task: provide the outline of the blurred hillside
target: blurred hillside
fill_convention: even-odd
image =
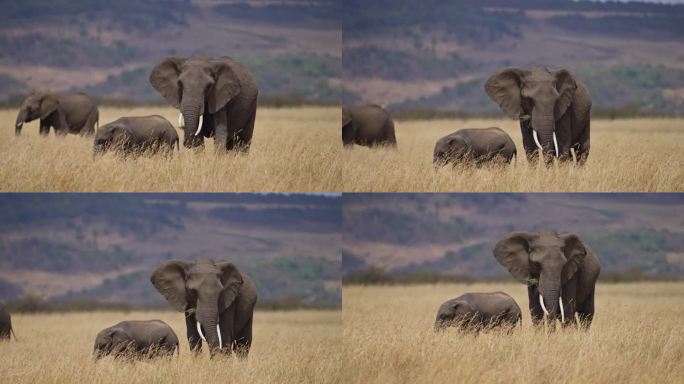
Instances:
[[[684,276],[684,197],[679,194],[502,194],[478,193],[474,194],[344,194],[343,199],[343,273],[346,277],[361,273],[372,279],[374,273],[394,275],[424,275],[430,279],[439,279],[439,275],[457,276],[463,279],[493,278],[508,277],[507,271],[497,263],[492,254],[495,243],[509,232],[545,229],[576,232],[594,251],[602,263],[602,275],[626,278],[667,278]]]
[[[191,260],[204,256],[233,262],[250,276],[256,285],[262,305],[288,304],[321,307],[335,307],[341,305],[340,278],[340,197],[305,195],[209,194],[4,194],[0,196],[0,300],[15,300],[26,295],[35,295],[55,302],[92,300],[135,305],[164,305],[164,300],[152,286],[149,280],[152,270],[162,262],[169,259]]]
[[[335,1],[299,1],[265,2],[254,1],[166,0],[139,1],[135,0],[9,0],[3,2],[0,18],[0,102],[14,102],[31,89],[80,90],[105,98],[142,102],[163,102],[148,82],[149,71],[163,58],[171,55],[188,56],[199,53],[217,56],[227,55],[237,59],[249,67],[259,81],[261,102],[293,102],[337,103],[339,96],[340,47],[341,35]]]
[[[343,103],[373,102],[397,110],[437,109],[463,114],[500,114],[495,104],[485,95],[484,86],[485,79],[502,67],[538,65],[567,68],[586,83],[593,97],[595,112],[606,115],[644,114],[684,116],[684,5],[556,0],[509,1],[505,0],[461,0],[445,2],[437,0],[380,0],[371,2],[352,0],[343,2]]]

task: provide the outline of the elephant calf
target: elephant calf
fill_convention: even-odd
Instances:
[[[15,335],[12,327],[11,318],[9,311],[0,303],[0,340],[10,340],[10,334],[14,336],[16,341],[16,335]]]
[[[157,153],[161,150],[170,155],[175,147],[179,150],[179,137],[171,123],[159,115],[136,117],[123,117],[105,125],[98,129],[94,141],[94,153],[99,154],[103,153],[110,149],[115,149],[127,154],[134,154],[146,151],[153,153]]]
[[[498,127],[492,127],[488,128],[479,128],[461,129],[438,140],[435,146],[433,154],[433,163],[443,165],[450,163],[470,163],[478,166],[494,160],[498,158],[510,163],[517,152],[516,147],[510,136]]]
[[[396,147],[396,140],[393,120],[388,112],[382,108],[376,105],[364,105],[366,106],[342,107],[342,138],[344,146],[350,146],[354,144],[370,147],[379,146],[387,146]]]
[[[160,320],[150,320],[148,321],[124,321],[105,329],[98,333],[95,341],[94,350],[94,355],[96,359],[102,358],[108,355],[112,355],[116,357],[128,356],[133,357],[145,357],[172,356],[179,345],[179,341],[173,330],[164,322]]]
[[[456,326],[463,330],[478,330],[483,328],[504,327],[512,328],[522,320],[521,311],[514,299],[504,292],[493,292],[489,293],[466,293],[456,298],[447,301],[442,304],[438,310],[434,326],[436,331],[442,330],[451,326]]]

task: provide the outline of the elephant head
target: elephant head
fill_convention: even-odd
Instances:
[[[537,233],[529,233],[519,232],[511,233],[497,243],[493,252],[496,259],[501,264],[509,271],[514,278],[528,285],[537,285],[539,296],[539,302],[543,310],[550,320],[554,320],[560,317],[564,321],[562,298],[562,287],[577,271],[587,253],[586,248],[577,235],[570,233],[557,233],[552,231],[544,230]]]
[[[434,326],[435,331],[441,331],[448,327],[456,324],[460,324],[461,328],[465,328],[470,323],[476,321],[477,313],[474,307],[468,302],[461,300],[451,300],[442,304],[439,309],[436,318]]]
[[[174,107],[180,109],[179,122],[179,128],[184,129],[184,146],[190,148],[203,145],[203,136],[209,137],[213,134],[210,127],[203,127],[203,117],[205,113],[212,114],[217,112],[240,93],[241,85],[237,75],[228,61],[224,60],[212,60],[205,58],[190,58],[168,57],[160,62],[152,71],[149,77],[151,85]]]
[[[226,262],[215,262],[210,259],[203,258],[193,262],[173,260],[164,263],[152,273],[151,282],[156,288],[176,310],[183,312],[194,310],[197,330],[200,335],[208,344],[211,351],[222,348],[223,344],[221,337],[219,322],[219,316],[234,302],[243,283],[242,275],[232,263]]]
[[[112,327],[101,331],[96,337],[94,348],[94,356],[96,360],[111,354],[117,354],[124,351],[128,346],[131,339],[130,335],[123,329],[118,327]]]
[[[34,92],[27,97],[22,104],[18,113],[15,125],[15,135],[20,135],[23,124],[34,120],[38,118],[42,119],[46,118],[57,109],[59,105],[59,101],[55,95],[44,92]]]
[[[103,153],[112,147],[112,145],[123,145],[126,139],[126,135],[123,126],[112,124],[108,124],[97,130],[94,140],[94,154],[98,155]]]
[[[529,120],[535,144],[546,155],[554,155],[558,158],[559,152],[555,130],[556,121],[564,114],[572,103],[577,84],[575,78],[565,69],[554,70],[538,67],[528,69],[516,68],[507,68],[500,71],[488,79],[485,85],[486,92],[500,107],[509,117],[516,119]]]
[[[442,165],[452,161],[456,163],[463,161],[471,154],[472,149],[470,141],[465,137],[461,135],[450,135],[439,140],[434,149],[433,154],[433,164]]]

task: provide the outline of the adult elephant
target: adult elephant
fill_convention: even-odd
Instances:
[[[31,93],[23,102],[18,113],[15,124],[15,135],[19,136],[24,123],[40,118],[40,126],[39,131],[40,135],[45,136],[49,133],[49,128],[54,127],[55,135],[78,134],[85,136],[92,135],[95,131],[95,127],[99,119],[99,112],[95,100],[84,93],[55,93],[41,91]]]
[[[11,317],[9,312],[1,302],[0,305],[0,340],[10,340],[10,333],[16,340],[16,336],[14,333],[11,321]]]
[[[595,286],[600,272],[599,260],[590,248],[583,243],[577,235],[570,233],[558,233],[548,230],[543,230],[536,233],[520,232],[510,233],[496,244],[493,253],[498,262],[504,266],[517,280],[528,285],[529,306],[534,324],[538,324],[546,314],[551,322],[559,318],[564,326],[575,322],[575,314],[577,314],[580,326],[588,329],[593,319]]]
[[[184,147],[189,148],[203,146],[204,138],[213,137],[216,150],[220,152],[235,149],[247,151],[250,145],[254,128],[257,105],[258,90],[255,78],[244,66],[228,57],[212,58],[196,56],[192,58],[170,57],[163,59],[152,71],[148,79],[153,87],[174,107],[180,109],[178,126],[184,130]]]
[[[201,258],[193,262],[174,260],[165,262],[155,270],[151,277],[151,281],[154,286],[176,310],[185,313],[187,336],[191,350],[199,352],[201,348],[201,340],[207,341],[212,356],[217,352],[229,354],[234,350],[239,358],[247,357],[252,341],[252,331],[253,313],[257,300],[257,291],[249,278],[231,263],[223,261],[217,262],[208,258]]]
[[[574,149],[578,163],[583,164],[588,157],[590,146],[590,114],[592,102],[590,94],[585,85],[565,69],[551,70],[541,67],[529,68],[505,68],[489,78],[485,85],[486,92],[510,118],[520,119],[523,142],[528,160],[534,161],[538,155],[537,149],[541,149],[546,162],[550,163],[554,156],[562,160],[572,160],[570,149]]]
[[[387,146],[396,147],[396,141],[394,123],[389,113],[382,108],[376,105],[366,105],[360,106],[342,107],[342,138],[344,146],[350,146],[354,144],[370,147],[379,146]]]

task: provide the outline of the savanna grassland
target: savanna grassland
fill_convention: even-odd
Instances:
[[[684,283],[638,283],[597,285],[596,317],[589,333],[572,329],[554,332],[532,329],[529,312],[526,287],[518,284],[478,284],[471,285],[361,286],[344,287],[343,332],[344,341],[342,382],[355,383],[665,383],[680,383],[684,373],[684,324],[680,321],[684,313]],[[503,290],[515,298],[523,311],[523,325],[510,335],[495,331],[477,335],[459,333],[452,329],[438,335],[432,330],[437,309],[442,302],[466,292],[483,292]]]
[[[591,123],[591,148],[588,162],[582,168],[571,164],[556,164],[548,169],[541,164],[531,165],[526,162],[518,121],[505,119],[437,120],[395,120],[398,149],[356,147],[343,152],[343,190],[351,192],[428,192],[432,191],[455,192],[590,192],[625,192],[629,191],[656,192],[684,190],[684,152],[681,147],[684,140],[684,120],[671,118],[637,118],[612,120],[593,119]],[[435,142],[440,138],[459,129],[497,126],[505,130],[513,139],[519,155],[512,165],[491,164],[480,168],[464,166],[435,168],[432,163]]]
[[[249,357],[246,361],[223,357],[210,360],[205,345],[201,355],[195,356],[190,353],[185,333],[185,325],[182,314],[173,312],[90,312],[59,314],[14,314],[13,323],[19,341],[0,342],[0,375],[6,383],[206,383],[227,382],[250,383],[336,383],[340,368],[338,358],[341,348],[341,322],[339,311],[312,311],[300,310],[287,312],[256,312],[254,320],[254,341]],[[92,350],[96,334],[102,329],[123,320],[160,318],[172,327],[180,339],[180,356],[169,359],[157,359],[131,362],[108,357],[95,363],[92,358]]]
[[[17,112],[14,108],[0,111],[0,191],[157,191],[202,192],[237,191],[244,192],[341,191],[342,170],[340,159],[340,109],[336,107],[299,107],[294,108],[258,108],[251,148],[248,154],[230,153],[218,156],[214,151],[213,139],[206,139],[204,151],[188,150],[181,145],[179,154],[175,153],[171,159],[160,156],[124,157],[111,153],[94,160],[92,139],[73,135],[57,138],[52,131],[48,137],[39,137],[37,121],[25,124],[21,136],[15,137],[13,127]],[[164,107],[111,108],[100,107],[100,126],[123,116],[161,115],[175,125],[178,118],[178,110]],[[183,133],[179,131],[182,143]]]

